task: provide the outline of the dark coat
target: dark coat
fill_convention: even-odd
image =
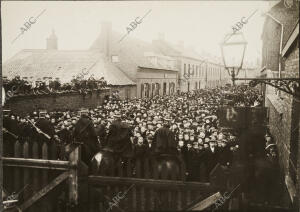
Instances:
[[[208,173],[207,172],[208,176],[212,170],[213,170],[216,165],[217,165],[220,151],[219,150],[216,146],[215,149],[215,150],[213,153],[209,147],[206,151],[206,163],[207,171]]]
[[[162,127],[156,131],[154,136],[153,143],[155,153],[160,154],[173,154],[177,155],[178,153],[177,149],[177,145],[175,141],[175,136],[173,132],[169,129],[165,127]]]
[[[88,166],[93,156],[98,152],[100,148],[99,147],[97,138],[93,124],[93,122],[87,117],[83,117],[78,120],[78,121],[75,126],[74,134],[74,138],[75,142],[76,142],[82,143],[82,151],[81,149],[82,157],[82,162],[83,160]]]
[[[134,154],[136,158],[143,158],[146,154],[147,156],[147,152],[149,148],[144,144],[140,146],[138,145],[137,144],[134,148]]]
[[[130,126],[124,123],[120,120],[117,120],[113,121],[109,129],[109,131],[107,137],[107,147],[110,151],[124,155],[127,155],[132,153],[132,148],[130,138],[132,136],[132,132],[131,131]]]
[[[50,136],[52,138],[54,136],[55,132],[55,130],[53,126],[49,120],[42,118],[38,119],[38,120],[35,125],[43,132]],[[41,140],[45,140],[45,136],[41,134],[40,133],[39,137]]]

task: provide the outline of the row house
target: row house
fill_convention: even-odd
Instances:
[[[153,45],[161,51],[165,55],[175,58],[177,62],[178,76],[177,75],[178,85],[177,90],[182,92],[191,91],[203,88],[220,86],[230,82],[230,77],[223,73],[225,72],[224,66],[213,58],[205,58],[200,55],[194,50],[190,48],[185,48],[182,41],[175,45],[171,44],[165,40],[163,35],[159,35],[159,37],[157,40],[153,40]]]

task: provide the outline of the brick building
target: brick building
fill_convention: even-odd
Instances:
[[[276,91],[272,86],[264,86],[263,90],[265,97],[265,106],[269,108],[269,125],[270,131],[274,138],[279,150],[280,167],[282,171],[283,181],[285,183],[291,203],[295,207],[299,206],[299,192],[300,170],[299,163],[300,151],[299,147],[300,139],[299,121],[300,113],[300,102],[294,97],[286,93]],[[262,57],[262,66],[267,68],[261,73],[262,77],[272,78],[277,77],[285,78],[290,77],[299,78],[299,3],[295,3],[289,8],[284,5],[284,1],[281,1],[271,8],[266,15],[262,37],[263,42]]]

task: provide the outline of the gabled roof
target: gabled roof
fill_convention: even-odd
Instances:
[[[77,76],[83,73],[87,73],[85,79],[89,78],[92,74],[95,79],[104,77],[108,84],[117,85],[126,85],[135,84],[112,63],[108,62],[99,51],[69,50],[62,51],[62,50],[27,49],[26,49],[21,51],[3,64],[3,76],[10,78],[15,76],[26,77],[33,80],[43,79],[43,77],[52,77],[53,79],[58,77],[62,83],[69,82],[73,79],[73,76]]]
[[[160,50],[150,43],[135,38],[130,34],[125,37],[121,42],[120,40],[124,35],[114,31],[112,31],[111,36],[111,55],[117,55],[120,61],[113,64],[120,69],[124,74],[134,81],[136,80],[136,74],[139,67],[145,67],[155,69],[165,69],[167,68],[160,64],[152,64],[144,54],[147,52],[151,52],[159,54],[163,54]],[[90,48],[91,50],[98,49],[100,50],[103,49],[104,43],[104,37],[101,33],[93,43]]]

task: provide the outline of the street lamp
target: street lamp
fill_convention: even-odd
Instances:
[[[239,33],[227,34],[224,39],[224,40],[221,44],[221,49],[223,62],[226,70],[227,70],[229,75],[230,75],[234,86],[235,84],[236,76],[238,75],[241,68],[242,68],[244,57],[245,52],[247,44],[243,34],[240,31]]]

